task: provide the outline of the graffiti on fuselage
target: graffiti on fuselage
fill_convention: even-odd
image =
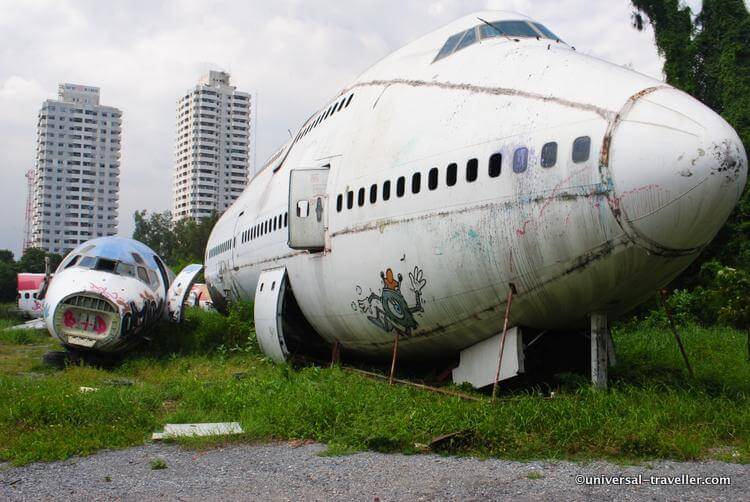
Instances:
[[[121,331],[122,337],[131,337],[138,334],[148,327],[155,324],[158,320],[163,307],[163,301],[159,298],[158,304],[155,298],[145,298],[140,309],[135,302],[131,301],[128,306],[128,310],[122,317]]]
[[[394,332],[401,336],[411,336],[414,329],[419,326],[414,314],[424,312],[422,301],[422,291],[427,282],[421,269],[415,266],[413,271],[409,273],[410,287],[415,299],[413,306],[409,306],[401,290],[403,278],[400,272],[394,277],[393,271],[389,268],[380,273],[382,284],[379,295],[371,290],[369,296],[362,296],[362,287],[356,286],[358,299],[352,303],[352,308],[361,312],[366,315],[368,320],[381,329],[387,332]]]

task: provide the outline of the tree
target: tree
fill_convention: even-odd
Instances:
[[[61,262],[63,258],[61,255],[54,253],[45,253],[42,249],[36,248],[27,248],[16,266],[19,272],[34,273],[45,273],[45,257],[50,257],[51,269],[53,272]]]
[[[219,213],[213,213],[210,217],[197,222],[191,219],[183,219],[173,224],[170,211],[147,214],[146,210],[134,212],[135,230],[132,238],[142,242],[150,247],[172,268],[177,272],[189,263],[202,263],[209,236],[219,217]]]
[[[689,93],[722,115],[735,129],[746,147],[750,147],[750,15],[742,0],[704,0],[701,12],[692,20],[692,11],[677,0],[631,0],[635,10],[633,17],[635,27],[641,30],[647,21],[653,26],[658,52],[665,59],[664,72],[668,83]],[[750,262],[750,193],[746,189],[736,209],[718,235],[686,273],[679,279],[678,284],[693,286],[700,280],[697,272],[703,264],[715,259],[726,265],[747,269]]]
[[[220,215],[214,212],[211,216],[198,222],[191,219],[184,219],[177,222],[174,227],[174,234],[176,244],[172,258],[174,262],[183,264],[183,266],[192,263],[203,263],[205,250],[212,230]]]
[[[155,251],[159,256],[166,260],[171,256],[174,248],[174,235],[172,231],[172,222],[171,213],[167,211],[160,213],[153,212],[149,217],[146,210],[136,211],[134,215],[135,223],[135,229],[132,238],[145,244]]]
[[[0,250],[0,263],[15,263],[14,255],[12,251],[8,250]]]
[[[15,262],[8,262],[4,261],[0,261],[0,302],[10,302],[15,300],[17,292],[17,271]]]

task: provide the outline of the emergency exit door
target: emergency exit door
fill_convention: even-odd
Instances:
[[[288,244],[290,248],[314,251],[324,250],[328,218],[328,202],[326,190],[330,165],[323,168],[291,170],[290,175],[289,200],[289,225]]]

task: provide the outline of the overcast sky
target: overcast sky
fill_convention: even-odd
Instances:
[[[221,1],[201,0],[166,1],[0,0],[0,199],[4,204],[0,216],[0,248],[10,248],[18,255],[22,244],[26,193],[25,172],[35,165],[36,117],[43,100],[56,97],[57,83],[66,82],[100,86],[102,103],[123,110],[120,209],[120,235],[131,236],[135,209],[163,211],[170,208],[176,99],[196,83],[200,75],[209,69],[228,70],[237,89],[257,94],[257,161],[258,165],[310,115],[371,64],[415,38],[461,16],[485,8],[511,10],[531,15],[578,49],[661,79],[661,62],[655,51],[651,29],[639,32],[632,28],[630,0],[429,0],[422,1],[330,0]],[[701,0],[690,0],[695,11]]]

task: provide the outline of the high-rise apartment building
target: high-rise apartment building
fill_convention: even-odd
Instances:
[[[58,100],[45,100],[38,115],[36,162],[33,175],[31,214],[31,244],[46,251],[63,254],[91,238],[116,234],[118,226],[119,186],[121,135],[121,111],[113,107],[100,105],[99,88],[72,84],[59,84]]]
[[[247,93],[238,91],[230,83],[230,74],[223,72],[211,71],[200,79],[198,84],[179,99],[177,109],[177,129],[176,152],[173,186],[173,207],[172,214],[175,221],[185,218],[200,220],[209,216],[214,212],[223,212],[239,197],[248,182],[251,95]]]

